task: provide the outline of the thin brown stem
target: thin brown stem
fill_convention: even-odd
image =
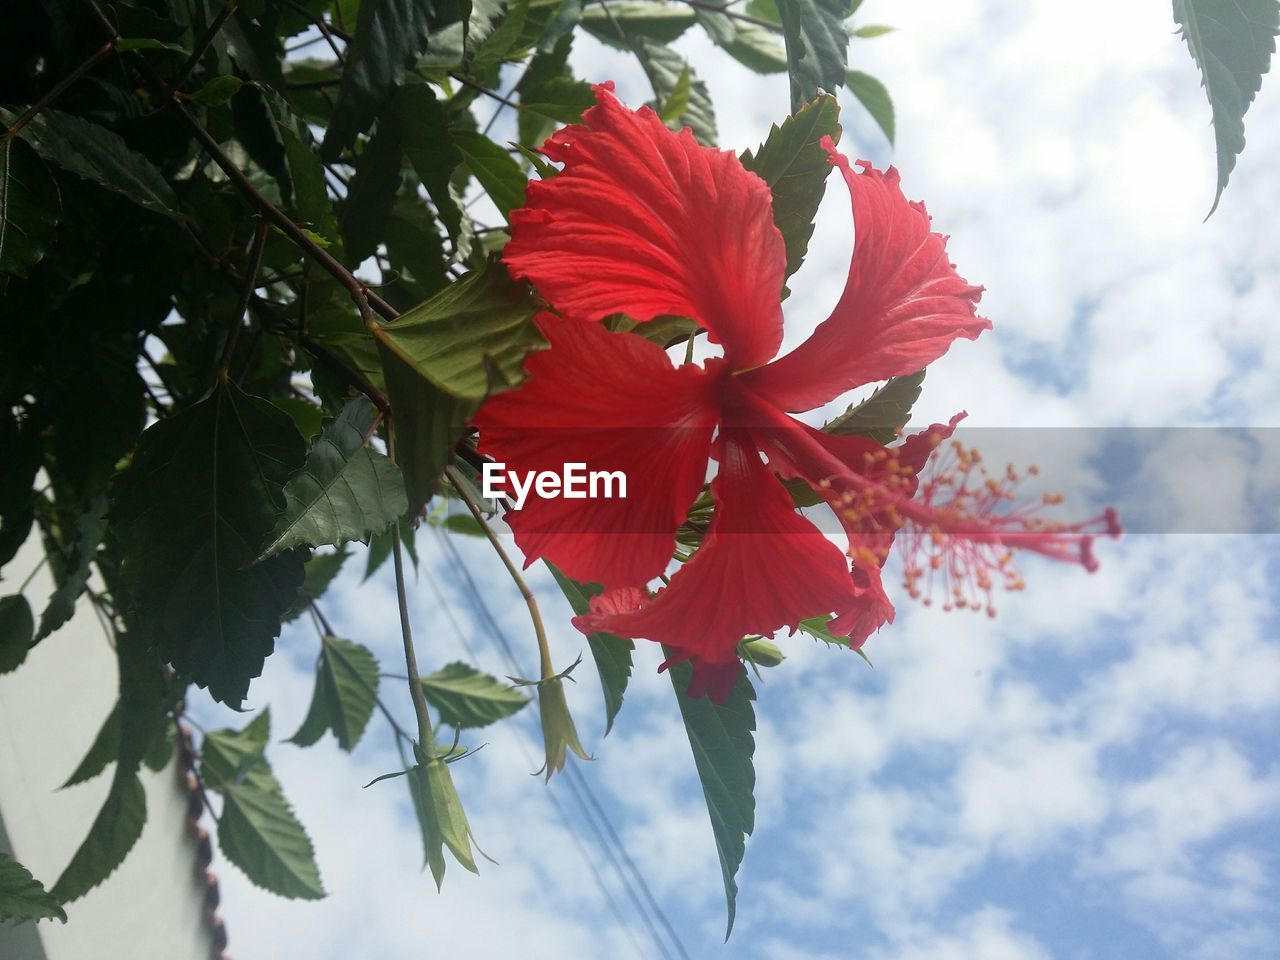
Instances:
[[[708,0],[681,0],[691,7],[721,13],[733,19],[743,22],[750,23],[776,33],[781,33],[783,28],[778,24],[771,21],[729,9],[725,6]]]
[[[242,294],[237,306],[218,367],[218,381],[224,383],[228,380],[228,372],[240,331],[244,323],[250,302],[253,297],[258,274],[260,270],[269,226],[264,219],[259,218],[249,255],[249,269],[244,279]]]
[[[524,599],[532,621],[538,643],[542,679],[547,679],[555,674],[545,629],[535,596],[492,528],[475,502],[470,496],[455,469],[448,466],[446,473],[455,490],[485,533],[491,545],[500,558]]]
[[[323,17],[313,13],[295,0],[281,0],[284,4],[305,18],[314,25],[328,44],[337,59],[340,63],[344,62],[344,54],[338,47],[334,39],[335,35],[340,37],[344,42],[349,44],[352,38],[342,30],[329,24]]]
[[[99,63],[115,50],[115,41],[111,40],[99,48],[85,61],[78,66],[26,109],[5,132],[5,137],[11,139],[41,111],[49,105],[71,86],[89,72]]]
[[[172,89],[179,90],[190,76],[201,58],[212,43],[226,22],[235,12],[238,6],[238,0],[227,0],[223,8],[210,23],[171,84]]]

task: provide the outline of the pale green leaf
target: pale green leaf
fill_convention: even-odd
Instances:
[[[420,678],[428,702],[439,712],[440,722],[449,727],[461,726],[467,728],[482,727],[515,714],[529,703],[528,699],[511,686],[462,662],[453,662],[440,670]]]

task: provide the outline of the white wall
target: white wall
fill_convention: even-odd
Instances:
[[[88,832],[109,787],[110,769],[91,781],[66,790],[58,789],[79,763],[116,700],[117,672],[111,642],[87,599],[81,597],[74,620],[40,643],[17,671],[0,677],[0,844],[6,836],[14,856],[47,886],[52,886]],[[102,885],[66,907],[68,924],[47,921],[32,925],[0,930],[0,957],[4,960],[97,960],[108,957],[138,960],[207,960],[212,942],[203,918],[205,881],[196,868],[195,846],[184,823],[187,798],[173,759],[159,774],[143,768],[149,816],[143,835],[122,866]],[[34,535],[6,570],[0,594],[15,592],[43,555]],[[37,619],[53,586],[47,569],[40,570],[25,591]]]

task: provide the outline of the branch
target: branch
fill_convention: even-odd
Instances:
[[[456,471],[453,467],[447,467],[445,472],[458,495],[466,505],[474,518],[484,531],[491,545],[498,554],[525,601],[533,624],[539,648],[542,679],[547,679],[555,674],[544,626],[537,603],[536,598],[477,505],[470,496]]]
[[[434,736],[423,689],[419,679],[421,675],[417,663],[408,608],[404,577],[400,526],[398,521],[392,524],[393,548],[392,552],[400,623],[411,698],[414,706],[419,736],[415,749],[418,754],[418,762],[424,764],[434,757],[435,749]],[[388,427],[388,454],[394,463],[395,457],[394,428]]]
[[[12,140],[22,128],[28,124],[39,112],[48,106],[68,88],[89,72],[99,63],[115,50],[115,38],[94,52],[91,56],[55,85],[23,112],[5,132],[5,138]]]
[[[212,21],[171,84],[174,90],[180,89],[188,78],[200,59],[219,33],[225,23],[236,10],[238,5],[238,0],[226,0],[224,7]]]
[[[248,311],[249,303],[253,297],[258,275],[260,272],[268,229],[268,223],[259,217],[249,255],[249,270],[244,279],[242,294],[237,306],[226,341],[218,369],[218,380],[222,383],[226,382],[230,365],[238,337]]]

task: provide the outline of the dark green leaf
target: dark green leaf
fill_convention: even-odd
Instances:
[[[855,434],[865,436],[883,445],[892,442],[909,420],[912,407],[920,396],[925,370],[913,374],[892,378],[874,391],[872,395],[858,404],[852,406],[821,429],[828,433],[838,435]]]
[[[124,552],[123,570],[134,603],[129,620],[180,671],[221,701],[237,706],[273,648],[282,615],[295,598],[303,576],[304,557],[296,551],[252,563],[285,506],[284,485],[303,460],[303,443],[291,420],[276,407],[223,383],[206,399],[153,425],[143,434],[132,463],[117,483],[111,520]]]
[[[300,746],[311,746],[328,729],[332,730],[342,749],[350,753],[359,741],[375,706],[379,677],[378,663],[373,654],[362,645],[327,634],[322,640],[322,649],[312,701],[304,724],[289,741]]]
[[[134,38],[122,37],[115,42],[115,48],[119,51],[148,50],[158,50],[188,56],[191,52],[180,45],[146,37]]]
[[[473,73],[479,74],[499,64],[517,48],[529,14],[530,0],[509,0],[506,11],[498,25],[481,43],[472,58],[470,66]]]
[[[23,663],[32,644],[35,626],[31,607],[23,595],[19,594],[0,598],[0,674],[11,672]]]
[[[388,392],[395,415],[394,431],[397,461],[402,471],[410,514],[415,514],[434,494],[436,482],[452,459],[455,446],[467,430],[467,422],[479,407],[480,400],[459,399],[439,389],[391,350],[381,349]],[[373,548],[378,545],[376,539],[371,546],[369,573],[375,568]]]
[[[343,205],[342,229],[348,263],[357,265],[374,253],[384,234],[386,225],[402,182],[401,160],[402,156],[401,127],[394,117],[384,119],[361,153]]]
[[[98,775],[112,762],[116,760],[120,752],[121,718],[119,703],[117,702],[99,730],[89,750],[71,775],[62,786],[63,789],[88,781]]]
[[[824,193],[826,176],[831,169],[826,152],[820,145],[821,138],[828,136],[838,143],[840,136],[839,107],[835,97],[825,96],[808,103],[779,126],[775,125],[766,140],[753,155],[748,151],[741,156],[744,166],[764,179],[772,189],[774,220],[784,239],[787,253],[787,276],[792,275],[802,264],[814,228],[813,221]]]
[[[145,157],[131,149],[121,137],[106,128],[77,116],[47,108],[38,114],[20,130],[18,135],[28,143],[48,162],[128,198],[148,210],[176,219],[181,219],[179,203],[163,174]],[[0,119],[12,124],[14,115],[0,107]]]
[[[325,896],[309,837],[294,815],[263,753],[270,736],[270,711],[264,710],[240,731],[218,730],[206,735],[201,748],[201,773],[206,786],[222,794],[224,803],[218,826],[218,840],[223,853],[256,885],[287,898],[319,899]]]
[[[1243,118],[1259,90],[1275,50],[1275,37],[1280,28],[1280,2],[1276,0],[1173,0],[1174,17],[1201,73],[1203,85],[1211,106],[1217,154],[1217,187],[1211,215],[1215,210],[1245,143]]]
[[[633,41],[635,52],[644,67],[658,100],[663,103],[675,92],[685,71],[690,67],[678,52],[657,42],[641,38]],[[718,142],[714,109],[705,82],[693,78],[690,83],[688,105],[673,126],[689,126],[701,144],[712,146]]]
[[[7,854],[0,852],[0,924],[56,918],[65,923],[67,919],[66,914],[59,903],[25,867]]]
[[[531,320],[538,307],[528,288],[511,280],[502,266],[494,261],[484,269],[473,271],[426,302],[375,331],[381,345],[438,388],[458,399],[480,401],[492,392],[516,386],[525,380],[524,361],[529,352],[545,347],[545,341]]]
[[[77,519],[75,528],[76,538],[71,547],[70,556],[59,573],[56,587],[42,615],[34,642],[39,642],[69,621],[74,614],[76,602],[86,587],[90,574],[90,566],[95,557],[106,527],[107,498],[103,495],[96,495],[88,502],[88,510]]]
[[[849,0],[775,0],[783,28],[790,75],[793,113],[821,92],[833,92],[845,82],[849,38],[843,22],[853,13]]]
[[[367,544],[371,535],[382,532],[408,510],[400,472],[386,456],[365,445],[375,421],[375,409],[365,397],[349,400],[340,415],[324,428],[301,468],[284,487],[286,506],[261,557],[266,558],[297,546],[339,545],[356,539]]]
[[[91,827],[87,838],[78,849],[51,892],[58,901],[65,904],[82,896],[106,879],[121,864],[140,836],[146,820],[146,801],[144,788],[136,773],[122,766],[118,766],[108,795]]]
[[[263,94],[264,103],[274,123],[284,151],[293,199],[293,206],[301,224],[331,244],[337,243],[340,238],[337,220],[328,195],[323,171],[309,127],[291,112],[284,100],[276,93],[269,91]]]
[[[508,218],[512,209],[523,205],[527,183],[527,178],[519,165],[504,148],[481,134],[462,130],[454,130],[453,142],[467,167],[486,192],[504,218]]]
[[[689,663],[681,662],[668,669],[682,715],[706,801],[721,866],[728,908],[727,940],[735,919],[737,889],[736,874],[745,852],[745,839],[754,829],[754,795],[755,775],[753,766],[755,718],[752,704],[755,694],[744,668],[726,701],[718,705],[706,698],[690,699],[686,693],[691,677]],[[668,657],[674,652],[664,647]]]
[[[439,711],[441,724],[451,727],[482,727],[513,715],[527,705],[528,699],[511,686],[462,662],[454,662],[442,669],[421,678],[423,689],[429,703]]]
[[[432,211],[419,196],[403,194],[397,198],[385,227],[384,236],[389,261],[394,269],[401,273],[400,280],[412,294],[416,303],[444,288],[449,282],[442,239]]]
[[[879,80],[861,71],[849,70],[846,77],[847,86],[876,122],[892,146],[895,138],[895,114],[892,101],[886,88]]]
[[[350,553],[345,546],[337,551],[324,553],[314,553],[306,565],[303,584],[297,598],[283,618],[287,622],[304,613],[310,603],[320,599],[341,570]]]
[[[605,633],[588,634],[588,641],[601,683],[606,711],[606,737],[611,730],[615,719],[621,707],[632,670],[633,641]],[[575,614],[584,615],[589,612],[591,596],[601,591],[597,585],[581,585],[565,575],[549,561],[544,561],[552,573]]]
[[[569,123],[579,122],[583,112],[595,104],[595,95],[590,85],[583,81],[567,77],[554,77],[528,89],[522,96],[522,121],[527,113],[544,119],[548,125],[554,122]],[[531,143],[537,137],[532,137],[527,142]]]
[[[462,155],[454,144],[446,112],[430,88],[423,83],[405,88],[396,99],[404,152],[427,191],[451,240],[456,243],[461,227],[462,214],[450,191],[450,182],[456,169],[463,161]]]
[[[627,41],[619,37],[619,26],[627,39],[647,39],[662,44],[670,43],[682,35],[695,21],[694,10],[676,3],[652,2],[645,0],[624,0],[610,3],[607,12],[603,6],[591,5],[582,12],[581,25],[599,40],[622,49],[628,49]]]
[[[466,18],[466,9],[454,0],[364,0],[360,5],[354,42],[348,46],[342,82],[323,144],[323,157],[332,161],[354,143],[358,134],[368,129],[416,59],[426,48],[429,34],[434,27]]]
[[[290,899],[322,900],[325,893],[314,858],[314,850],[308,836],[280,791],[264,790],[246,782],[225,788],[223,808],[217,827],[219,847],[229,861],[241,869],[251,882],[264,889]]]
[[[0,136],[0,274],[14,274],[25,278],[33,266],[44,257],[47,244],[61,214],[61,202],[56,183],[43,163],[26,144],[8,136]]]

